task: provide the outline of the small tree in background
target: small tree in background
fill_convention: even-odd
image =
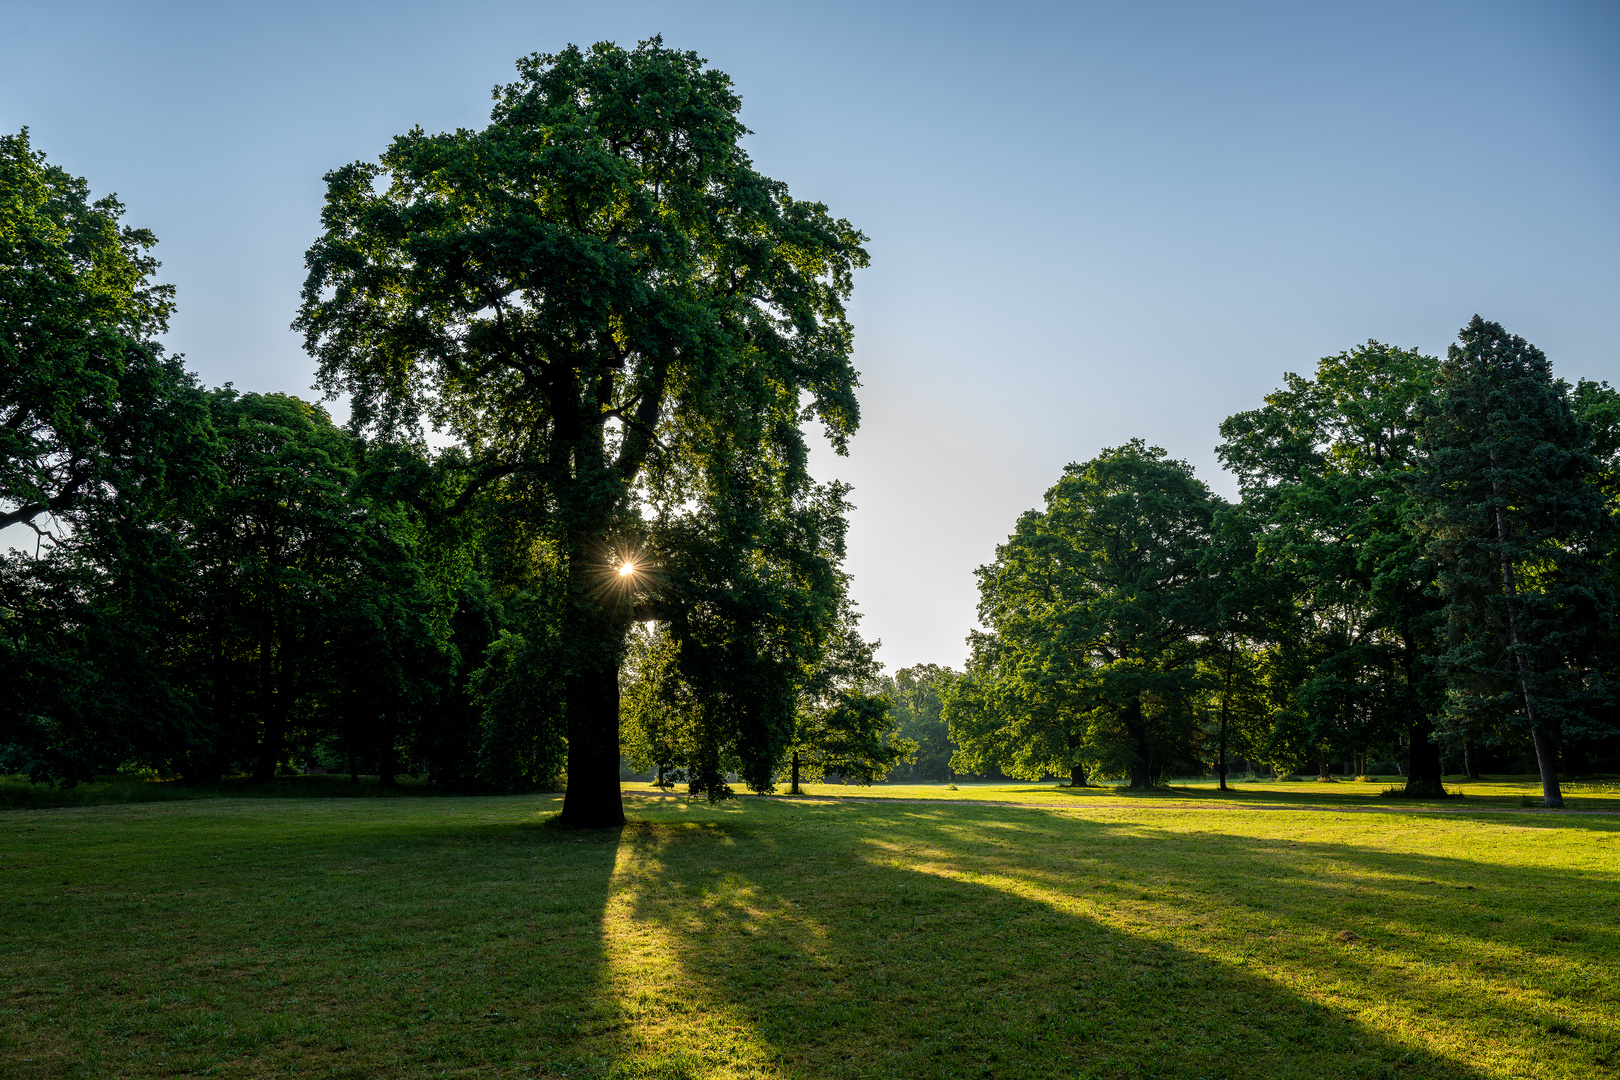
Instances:
[[[848,599],[841,604],[838,625],[820,659],[802,685],[793,740],[790,745],[786,765],[791,794],[801,794],[800,780],[818,780],[832,773],[860,784],[871,784],[914,755],[918,744],[894,732],[893,700],[885,694],[875,653],[880,643],[865,641],[858,632],[859,616]]]
[[[685,777],[689,756],[699,737],[699,703],[692,689],[682,681],[676,659],[678,644],[655,624],[639,624],[632,632],[623,678],[621,717],[621,737],[625,755],[634,768],[654,772],[654,781],[660,788],[669,787],[676,777]]]
[[[1025,512],[993,564],[980,568],[980,619],[990,633],[975,639],[974,659],[946,705],[960,765],[989,760],[1027,775],[1057,765],[1083,783],[1083,761],[1129,777],[1132,787],[1150,787],[1163,775],[1202,770],[1197,697],[1207,687],[1199,662],[1209,652],[1214,613],[1211,588],[1202,563],[1218,501],[1192,473],[1190,466],[1136,440],[1083,464],[1071,464],[1047,495],[1045,509]]]
[[[834,775],[866,785],[882,778],[916,751],[916,743],[896,734],[891,699],[886,695],[874,653],[878,645],[861,639],[852,605],[843,601],[838,625],[818,659],[799,683],[795,728],[775,771],[788,777],[790,794],[802,794],[801,782]],[[740,755],[732,744],[706,742],[719,727],[705,719],[706,696],[686,680],[679,659],[680,642],[656,624],[639,627],[632,636],[622,699],[622,728],[626,755],[636,768],[654,770],[661,787],[671,774],[684,774],[693,792],[726,795],[697,780],[705,770],[723,772],[736,770]],[[751,787],[762,794],[775,786],[750,782]]]
[[[933,664],[921,664],[899,670],[883,679],[883,693],[893,701],[892,710],[895,736],[917,743],[917,749],[913,757],[905,766],[905,776],[911,779],[950,779],[950,760],[955,750],[943,712],[945,696],[958,675],[951,668]]]
[[[566,749],[559,705],[560,677],[557,667],[558,650],[554,629],[541,626],[531,630],[538,638],[503,630],[486,652],[486,664],[471,676],[470,692],[483,712],[476,771],[479,781],[498,790],[549,787],[560,775]]]
[[[1069,776],[1072,787],[1088,787],[1088,770],[1098,759],[1092,728],[1098,717],[1087,706],[1091,699],[1085,689],[1054,677],[1043,679],[1017,667],[1023,655],[1020,650],[1003,646],[1002,638],[993,633],[975,632],[969,637],[972,650],[965,672],[945,688],[942,711],[955,751],[949,763],[952,770],[979,775],[996,768],[1017,779],[1038,780],[1053,774]]]

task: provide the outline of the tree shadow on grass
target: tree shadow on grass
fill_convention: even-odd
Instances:
[[[1044,802],[1075,803],[1103,797],[1137,803],[1197,803],[1201,805],[1283,809],[1298,807],[1389,812],[1540,810],[1539,778],[1532,787],[1520,779],[1484,781],[1453,777],[1445,781],[1446,790],[1462,796],[1383,798],[1387,791],[1402,792],[1405,779],[1367,783],[1350,780],[1316,785],[1300,782],[1310,790],[1277,789],[1268,781],[1235,783],[1224,790],[1210,785],[1178,785],[1142,790],[1119,787],[1070,788],[1065,786],[1038,788]],[[1566,805],[1569,810],[1620,813],[1620,798],[1566,791]]]
[[[0,1076],[549,1076],[646,1077],[1296,1077],[1602,1075],[1613,1070],[1615,974],[1613,859],[1576,866],[1557,854],[1560,837],[1615,835],[1609,819],[1349,819],[1324,815],[1110,816],[1105,820],[968,805],[795,804],[748,800],[713,809],[666,800],[621,832],[568,833],[543,824],[552,802],[488,800],[275,806],[213,803],[29,815],[7,851],[6,943],[0,960]],[[1520,849],[1508,858],[1466,830]]]
[[[544,824],[556,800],[493,799],[281,806],[192,803],[29,814],[24,839],[5,851],[8,874],[0,912],[6,931],[0,955],[0,1077],[299,1076],[395,1077],[523,1074],[539,1063],[577,1075],[601,1074],[614,1059],[597,1050],[599,1031],[617,1023],[618,1005],[604,987],[604,913],[620,848],[620,831],[564,832]]]
[[[610,904],[609,959],[627,1006],[626,1076],[1480,1077],[1513,1075],[1538,1055],[1556,1076],[1600,1072],[1615,1050],[1599,1005],[1572,1015],[1570,998],[1524,992],[1511,975],[1591,979],[1590,960],[1532,956],[1513,932],[1468,936],[1483,919],[1466,884],[1496,872],[1463,858],[1373,850],[1355,843],[1314,840],[1298,844],[1239,833],[1189,832],[1055,815],[1012,820],[992,808],[776,806],[733,816],[720,835],[668,828],[626,833],[634,880],[620,879]],[[1591,884],[1582,875],[1540,870],[1519,888]]]

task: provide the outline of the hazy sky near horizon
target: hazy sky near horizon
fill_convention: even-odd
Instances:
[[[1476,311],[1543,346],[1562,376],[1620,380],[1620,5],[1593,2],[956,4],[580,3],[24,3],[0,0],[7,61],[0,69],[0,130],[26,127],[51,160],[126,202],[128,223],[150,227],[180,304],[169,342],[208,383],[310,395],[314,366],[289,328],[329,168],[377,155],[396,133],[486,124],[493,85],[510,81],[518,55],[607,39],[626,44],[659,33],[732,75],[757,167],[866,231],[873,265],[858,276],[853,306],[864,423],[847,459],[818,454],[817,472],[855,485],[849,561],[857,600],[889,666],[961,662],[977,599],[974,574],[1064,467],[1137,435],[1191,461],[1218,491],[1233,493],[1213,454],[1222,418],[1258,404],[1284,373],[1372,338],[1437,354]]]

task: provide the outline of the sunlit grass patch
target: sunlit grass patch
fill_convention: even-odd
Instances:
[[[1377,776],[1367,782],[1345,781],[1325,785],[1315,781],[1229,780],[1229,790],[1222,792],[1214,779],[1174,780],[1152,790],[1134,791],[1110,782],[1077,790],[1055,780],[1040,783],[963,781],[951,783],[889,783],[864,786],[824,783],[802,785],[806,795],[867,798],[933,799],[1079,807],[1113,804],[1131,805],[1191,802],[1258,808],[1292,806],[1399,809],[1380,797],[1387,789],[1405,784],[1401,776]],[[1500,776],[1477,780],[1454,776],[1445,778],[1445,788],[1461,800],[1419,800],[1404,805],[1421,809],[1518,809],[1541,805],[1542,791],[1539,778],[1532,776]],[[1570,781],[1563,784],[1567,809],[1620,812],[1620,781]],[[644,784],[625,784],[626,793],[648,791]]]
[[[842,803],[749,798],[715,806],[679,798],[634,798],[625,830],[570,834],[547,826],[555,797],[397,800],[228,800],[0,813],[0,1077],[68,1076],[1099,1077],[1595,1077],[1620,1068],[1619,818],[1535,815],[1252,813],[1097,802],[1083,814],[953,803]]]

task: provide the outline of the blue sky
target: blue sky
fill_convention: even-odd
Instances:
[[[662,33],[669,45],[696,50],[735,79],[759,168],[852,221],[871,237],[872,267],[859,276],[853,306],[865,421],[848,460],[819,455],[817,471],[855,484],[850,561],[868,635],[883,638],[887,664],[961,663],[977,597],[972,572],[1069,463],[1137,435],[1190,460],[1217,490],[1232,493],[1212,454],[1221,418],[1257,403],[1282,374],[1371,338],[1437,353],[1476,311],[1543,346],[1562,375],[1620,380],[1620,6],[1609,3],[656,4],[634,3],[23,4],[0,0],[7,47],[0,73],[0,129],[27,127],[52,160],[126,201],[129,222],[153,228],[180,305],[170,342],[208,382],[308,394],[314,368],[289,329],[328,168],[375,155],[399,132],[481,125],[519,54]]]

